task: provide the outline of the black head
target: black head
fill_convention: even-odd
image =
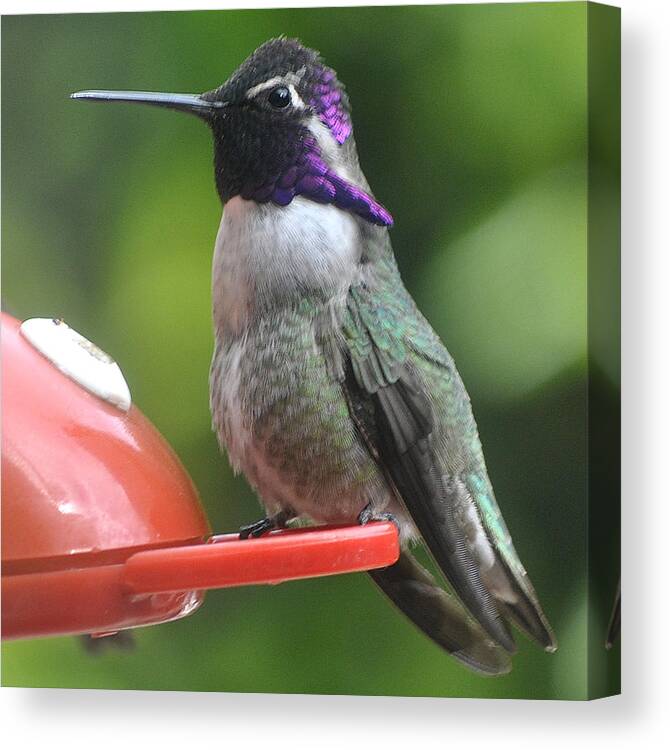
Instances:
[[[316,51],[305,47],[296,39],[277,38],[266,42],[253,53],[221,87],[203,95],[206,100],[228,102],[240,110],[251,112],[256,119],[261,119],[268,128],[283,127],[289,122],[307,122],[313,114],[329,129],[335,141],[341,145],[348,139],[352,131],[348,98],[334,71],[326,66]]]
[[[192,112],[210,124],[214,137],[216,186],[223,203],[237,196],[260,203],[289,204],[298,194],[321,203],[331,203],[355,213],[376,224],[389,225],[393,222],[387,211],[347,175],[343,165],[357,163],[348,98],[334,71],[326,66],[318,54],[294,39],[278,38],[264,43],[219,87],[200,96],[141,92],[81,92],[72,96],[79,98],[141,102]]]

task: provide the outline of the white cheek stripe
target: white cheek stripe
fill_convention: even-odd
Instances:
[[[293,73],[288,73],[284,76],[276,76],[248,89],[245,95],[246,98],[253,98],[266,89],[274,87],[278,85],[285,85],[291,92],[293,104],[299,105],[303,109],[307,109],[306,105],[297,92],[295,85],[299,82],[300,77]]]

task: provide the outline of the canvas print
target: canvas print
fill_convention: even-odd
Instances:
[[[4,17],[2,29],[3,408],[2,487],[3,685],[24,686],[473,697],[589,699],[619,691],[619,11],[605,5],[571,2]]]

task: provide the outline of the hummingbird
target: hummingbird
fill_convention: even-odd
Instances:
[[[219,87],[199,95],[124,91],[85,91],[71,95],[76,99],[143,103],[193,113],[208,125],[213,135],[215,184],[223,209],[213,255],[212,304],[215,344],[210,373],[210,403],[214,430],[235,471],[242,472],[258,494],[267,515],[241,530],[242,537],[255,537],[299,519],[328,524],[359,523],[392,518],[399,530],[401,554],[396,564],[369,573],[375,583],[416,626],[467,667],[488,675],[509,672],[516,647],[510,622],[551,652],[557,642],[510,537],[492,488],[468,395],[452,358],[402,283],[390,242],[391,214],[375,197],[359,164],[348,95],[333,69],[298,40],[281,37],[265,42]],[[419,562],[412,550],[422,541],[453,593]]]

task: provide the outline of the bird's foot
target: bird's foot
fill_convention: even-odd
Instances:
[[[361,525],[365,525],[371,522],[378,521],[388,521],[394,524],[400,534],[400,525],[398,520],[394,514],[387,512],[376,512],[368,503],[358,516],[358,523]]]
[[[275,515],[264,518],[254,523],[241,527],[239,531],[239,536],[240,540],[252,538],[258,538],[272,530],[284,528],[287,522],[293,515],[283,511]]]
[[[251,538],[257,538],[268,532],[276,527],[273,518],[268,518],[266,517],[254,523],[241,527],[239,531],[239,537],[241,540]]]

